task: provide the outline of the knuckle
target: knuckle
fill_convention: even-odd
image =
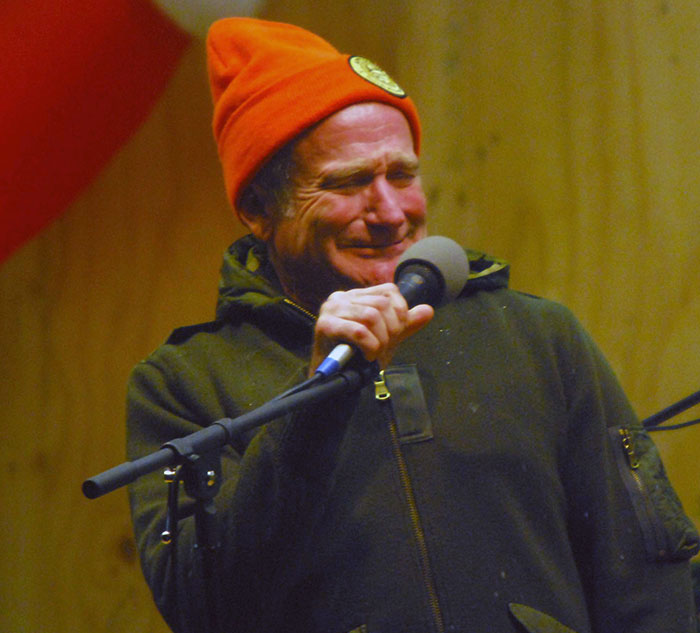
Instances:
[[[371,328],[381,322],[381,313],[376,307],[370,306],[363,306],[361,310],[358,313],[358,321],[364,325]]]
[[[323,305],[333,305],[343,303],[347,300],[345,297],[347,293],[342,291],[337,290],[330,294],[326,300]]]

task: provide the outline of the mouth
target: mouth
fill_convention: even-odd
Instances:
[[[400,256],[413,243],[407,236],[398,240],[391,241],[371,242],[350,242],[339,246],[340,250],[347,251],[351,251],[358,256],[372,258],[372,257],[391,258]]]

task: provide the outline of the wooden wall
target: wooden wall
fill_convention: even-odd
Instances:
[[[700,5],[694,0],[531,0],[342,1],[327,3],[270,1],[266,17],[299,23],[327,37],[341,49],[376,59],[412,93],[421,111],[425,130],[423,170],[431,208],[431,230],[512,260],[515,288],[559,299],[573,308],[609,357],[639,414],[644,417],[700,388],[700,303],[698,261],[700,257]],[[0,470],[0,528],[5,541],[0,563],[0,633],[140,633],[165,631],[139,572],[123,490],[90,502],[79,493],[82,479],[123,461],[124,386],[131,366],[157,346],[173,327],[212,318],[220,253],[240,232],[227,206],[209,126],[210,107],[201,42],[193,45],[152,116],[66,215],[6,262],[0,270]],[[657,435],[669,472],[689,512],[700,525],[697,452],[700,428]]]

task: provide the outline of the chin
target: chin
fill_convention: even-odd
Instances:
[[[394,272],[399,260],[400,254],[392,254],[392,257],[378,257],[372,258],[361,256],[348,256],[337,259],[333,266],[337,280],[343,280],[342,287],[345,289],[361,287],[368,287],[393,281]]]
[[[360,275],[356,279],[358,286],[364,287],[368,287],[394,281],[394,272],[397,264],[397,260],[390,262],[384,262],[380,265],[376,266]]]

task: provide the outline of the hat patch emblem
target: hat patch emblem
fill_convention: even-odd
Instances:
[[[377,86],[394,96],[402,98],[406,96],[405,91],[382,69],[377,64],[366,58],[359,56],[351,56],[348,61],[355,73],[367,81]]]

